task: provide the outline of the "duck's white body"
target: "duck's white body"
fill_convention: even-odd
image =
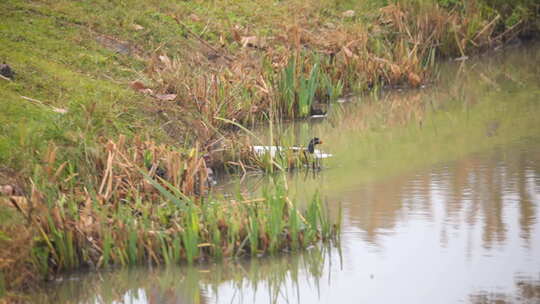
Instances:
[[[286,149],[280,146],[252,146],[252,149],[254,153],[260,156],[262,156],[266,154],[269,154],[273,159],[276,155],[276,154],[280,152],[285,150]],[[323,159],[328,158],[333,156],[332,154],[326,153],[320,150],[316,149],[315,149],[313,153],[313,157],[319,159]],[[289,147],[288,150],[299,151],[307,151],[307,149],[303,147]]]
[[[332,157],[333,155],[329,153],[326,153],[320,150],[316,149],[314,150],[313,156],[318,159],[323,159]]]
[[[282,147],[278,146],[253,146],[251,147],[254,153],[260,156],[262,156],[266,154],[268,154],[273,158],[275,157],[276,153],[282,151]]]

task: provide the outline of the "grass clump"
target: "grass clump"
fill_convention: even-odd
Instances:
[[[102,159],[94,159],[103,165],[92,182],[66,169],[69,165],[55,158],[57,148],[50,146],[47,164],[36,169],[33,178],[32,194],[27,199],[23,197],[2,198],[2,205],[14,205],[14,211],[26,225],[19,226],[22,249],[4,253],[6,258],[1,269],[9,288],[13,287],[21,272],[13,272],[14,267],[31,277],[24,278],[25,283],[34,279],[54,277],[57,273],[86,266],[100,268],[109,265],[129,266],[143,263],[170,264],[185,261],[190,264],[202,260],[249,255],[271,254],[299,248],[292,240],[304,247],[315,242],[335,238],[339,224],[330,229],[326,228],[327,220],[303,212],[287,197],[286,180],[277,177],[260,198],[248,199],[240,196],[230,201],[199,197],[205,190],[205,176],[191,176],[186,172],[205,172],[190,170],[190,166],[204,166],[204,161],[194,153],[190,156],[147,142],[130,143],[121,138],[120,142],[109,141],[103,150],[94,156],[102,155]],[[306,210],[323,209],[321,200],[315,199],[306,205]],[[5,248],[14,248],[16,240],[6,239]]]

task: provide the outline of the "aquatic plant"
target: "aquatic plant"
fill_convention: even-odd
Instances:
[[[329,219],[319,216],[309,217],[309,226],[302,215],[302,207],[297,207],[288,197],[285,178],[277,176],[259,198],[244,198],[238,193],[235,200],[219,200],[194,196],[195,192],[202,191],[203,177],[196,171],[179,170],[201,161],[193,152],[193,158],[182,158],[174,151],[169,151],[149,143],[130,148],[125,142],[114,143],[110,140],[104,148],[106,163],[94,184],[72,184],[62,176],[67,173],[60,170],[64,165],[57,169],[36,171],[33,195],[27,199],[22,198],[15,202],[20,213],[29,223],[25,230],[31,238],[29,242],[32,263],[25,265],[27,272],[38,272],[43,277],[48,277],[62,271],[76,269],[84,265],[90,265],[98,268],[113,264],[124,266],[140,264],[144,262],[156,264],[171,264],[186,261],[190,263],[202,259],[264,254],[300,248],[321,240],[333,239],[338,231],[337,225],[333,230],[325,228]],[[307,203],[306,210],[318,210],[323,207],[319,198]],[[5,272],[21,265],[15,262],[2,265]],[[158,159],[162,159],[165,172],[157,175]],[[52,154],[46,167],[52,168],[56,162]],[[290,241],[299,239],[306,240],[299,246]],[[47,178],[49,172],[60,178],[54,180]],[[192,172],[201,179],[196,179],[185,172]],[[59,195],[45,195],[45,193],[56,193]],[[51,147],[51,154],[57,150]],[[143,168],[150,164],[150,169]]]

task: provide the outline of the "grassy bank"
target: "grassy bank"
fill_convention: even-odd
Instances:
[[[238,161],[240,149],[231,139],[239,125],[249,127],[260,122],[304,117],[315,111],[325,111],[326,105],[345,93],[356,93],[385,86],[407,85],[415,87],[430,80],[432,69],[439,58],[464,56],[538,33],[538,4],[534,1],[410,1],[387,2],[287,1],[186,2],[133,0],[122,4],[108,1],[7,1],[0,2],[0,56],[15,72],[13,79],[0,78],[0,185],[3,191],[0,209],[0,294],[39,278],[84,265],[131,264],[149,260],[161,263],[181,259],[273,251],[292,245],[303,230],[304,245],[331,233],[324,216],[312,214],[321,209],[318,200],[301,216],[287,199],[282,184],[259,201],[212,203],[203,198],[209,166],[220,166],[227,160]]]
[[[130,137],[134,134],[190,149],[197,142],[201,151],[208,152],[216,164],[232,157],[215,152],[232,146],[222,136],[235,127],[230,120],[248,126],[262,120],[308,116],[312,109],[324,111],[324,105],[347,92],[357,92],[386,85],[417,85],[430,80],[431,69],[438,58],[462,56],[497,46],[516,37],[533,35],[538,29],[538,5],[533,1],[522,0],[509,4],[504,1],[429,1],[301,2],[245,1],[210,3],[202,2],[134,1],[124,4],[113,4],[106,1],[79,2],[65,1],[12,1],[1,3],[2,24],[0,59],[10,64],[16,73],[14,81],[0,80],[4,106],[1,112],[0,159],[3,165],[27,176],[51,140],[60,146],[61,155],[73,153],[80,156],[84,147],[97,146],[100,137],[115,139],[120,133]],[[67,114],[57,113],[55,109],[67,110]]]
[[[332,222],[321,199],[316,194],[307,204],[299,204],[289,199],[285,179],[277,178],[263,192],[259,198],[246,198],[238,194],[234,199],[228,200],[209,197],[201,198],[185,195],[183,191],[160,178],[156,180],[145,174],[141,180],[124,180],[122,184],[115,182],[113,188],[107,186],[109,178],[122,179],[117,173],[126,165],[134,165],[126,157],[123,164],[116,164],[107,170],[112,173],[98,193],[80,193],[82,189],[71,186],[68,182],[57,181],[56,186],[36,179],[29,202],[21,196],[0,201],[3,205],[12,203],[18,210],[6,209],[0,243],[3,291],[9,301],[25,301],[25,297],[12,291],[16,288],[33,288],[35,282],[53,278],[63,272],[87,267],[102,268],[110,265],[129,266],[140,264],[167,265],[215,260],[245,256],[258,256],[299,250],[319,241],[337,240],[340,222]],[[114,147],[115,153],[122,154],[121,149]]]

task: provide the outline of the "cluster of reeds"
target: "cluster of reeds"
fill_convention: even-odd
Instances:
[[[227,26],[218,22],[207,26],[220,37],[219,46],[211,39],[207,41],[182,25],[193,41],[189,54],[172,54],[172,60],[161,50],[149,60],[148,75],[161,92],[176,94],[176,100],[164,106],[165,112],[176,113],[170,123],[182,123],[202,143],[210,144],[232,126],[222,119],[233,121],[246,126],[256,124],[262,120],[306,117],[314,112],[314,104],[327,104],[346,92],[357,92],[388,85],[406,85],[417,87],[429,80],[437,57],[462,56],[496,45],[520,32],[519,24],[501,27],[502,18],[495,8],[488,9],[483,3],[475,1],[462,8],[458,4],[440,3],[436,1],[403,1],[380,7],[368,16],[337,18],[327,11],[327,4],[295,6],[296,13],[265,18],[254,24],[252,30],[237,25],[228,32]],[[263,36],[253,34],[254,29],[277,28]],[[291,19],[295,22],[285,22],[283,18]],[[323,23],[329,19],[336,23]]]
[[[56,160],[57,148],[51,145],[44,164],[34,175],[31,192],[28,197],[10,197],[4,203],[13,205],[23,217],[26,223],[23,235],[29,235],[26,255],[16,256],[0,261],[1,270],[11,287],[17,274],[11,270],[25,264],[25,271],[39,273],[44,278],[61,271],[75,269],[85,265],[100,267],[108,265],[133,265],[142,263],[167,264],[246,255],[274,254],[280,251],[300,249],[320,240],[327,240],[336,236],[339,224],[332,224],[320,197],[316,196],[304,206],[298,205],[287,196],[286,179],[279,177],[265,190],[260,198],[245,198],[239,195],[234,200],[221,200],[199,195],[205,192],[206,173],[204,160],[195,149],[183,153],[169,148],[138,140],[128,143],[123,137],[118,142],[107,141],[100,152],[94,152],[94,161],[97,165],[95,178],[80,178],[73,164]]]
[[[277,112],[287,117],[306,117],[313,113],[321,114],[325,114],[326,108],[320,110],[320,112],[315,112],[315,104],[324,105],[336,100],[342,93],[343,87],[343,83],[341,79],[332,79],[332,71],[337,67],[333,67],[328,58],[321,59],[317,54],[311,56],[300,53],[296,53],[290,57],[286,66],[278,73],[276,82],[277,101]],[[310,68],[306,72],[304,66]]]

